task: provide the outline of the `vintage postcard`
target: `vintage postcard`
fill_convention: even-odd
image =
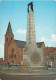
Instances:
[[[56,80],[56,0],[0,0],[0,80],[31,80]]]

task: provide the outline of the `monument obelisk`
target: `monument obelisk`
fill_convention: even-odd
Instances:
[[[35,29],[34,19],[33,8],[33,3],[32,2],[28,4],[28,11],[27,22],[27,26],[26,39],[26,44],[23,50],[23,64],[26,65],[31,66],[29,67],[34,67],[43,66],[44,57],[43,56],[43,52],[42,48],[38,48],[37,44],[36,46],[36,42]],[[31,11],[29,10],[29,6],[31,6]]]
[[[32,48],[32,45],[35,49],[37,47],[36,43],[35,32],[35,26],[34,21],[33,8],[33,4],[31,3],[29,4],[28,5],[28,11],[27,24],[27,31],[26,35],[27,33],[26,38],[26,44],[27,46],[31,46]],[[29,7],[31,4],[31,10],[33,11],[29,11]]]

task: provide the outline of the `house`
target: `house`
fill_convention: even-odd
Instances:
[[[47,67],[56,67],[56,48],[54,47],[45,47],[43,50],[44,52],[45,64]]]

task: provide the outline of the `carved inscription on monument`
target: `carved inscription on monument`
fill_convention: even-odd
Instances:
[[[41,58],[39,54],[40,53],[34,52],[31,56],[30,58],[33,63],[35,64],[40,62],[41,60]]]

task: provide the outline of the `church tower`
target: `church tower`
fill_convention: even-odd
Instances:
[[[5,35],[5,39],[4,50],[4,56],[5,62],[8,62],[8,48],[10,44],[12,39],[14,39],[14,36],[12,31],[10,22],[9,22],[7,30]]]

